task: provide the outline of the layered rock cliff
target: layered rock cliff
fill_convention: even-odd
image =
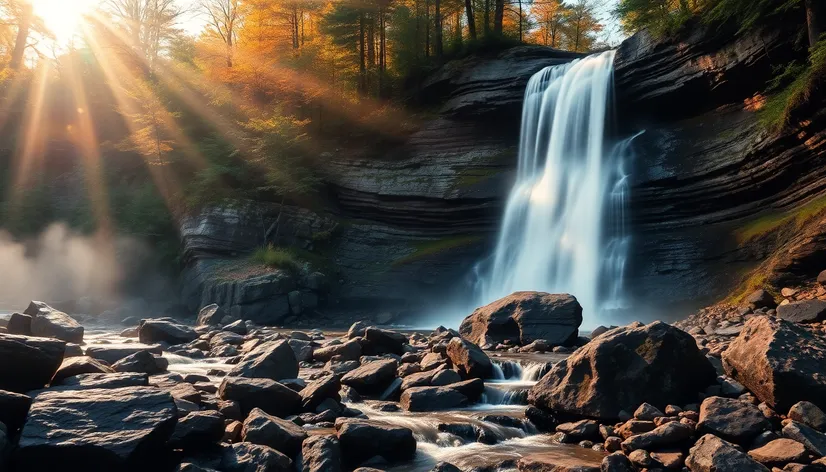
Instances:
[[[399,316],[443,312],[457,294],[470,290],[474,265],[490,251],[517,161],[519,119],[523,90],[531,75],[542,68],[576,59],[576,55],[539,47],[517,47],[496,55],[451,62],[425,80],[416,93],[419,104],[438,111],[398,147],[367,152],[327,152],[323,172],[329,205],[313,210],[255,202],[208,210],[185,221],[182,228],[188,264],[185,274],[185,299],[192,308],[214,301],[238,306],[250,313],[269,310],[269,322],[293,321],[353,309],[388,320]],[[645,317],[646,308],[661,318],[681,316],[690,309],[722,298],[758,265],[769,282],[806,275],[825,267],[818,218],[801,220],[796,212],[813,212],[826,189],[823,143],[826,115],[818,111],[799,123],[769,133],[758,119],[764,91],[776,68],[806,54],[796,43],[799,21],[783,17],[773,27],[744,34],[697,25],[675,39],[660,41],[643,32],[628,39],[617,51],[615,77],[617,138],[643,133],[635,139],[630,213],[633,239],[626,284],[634,318]],[[281,280],[282,276],[252,271],[245,256],[266,240],[296,247],[322,260],[271,292],[244,290],[250,280]],[[307,280],[313,271],[321,271],[328,282],[322,292]],[[296,308],[290,304],[290,293],[295,301],[307,296],[310,302]],[[277,219],[280,223],[277,239],[267,232]]]

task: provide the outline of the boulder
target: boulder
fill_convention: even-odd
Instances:
[[[115,372],[112,367],[102,362],[87,356],[80,356],[78,357],[71,357],[65,358],[58,369],[55,373],[50,383],[53,385],[60,385],[64,379],[82,374],[99,373],[111,373]]]
[[[447,355],[453,364],[464,378],[476,378],[485,379],[492,378],[493,372],[493,365],[487,354],[475,344],[459,337],[455,337],[448,342],[447,349]]]
[[[520,472],[600,472],[601,464],[603,460],[603,454],[585,449],[580,449],[574,454],[566,454],[553,451],[546,452],[530,453],[526,454],[516,462],[516,469]]]
[[[7,333],[12,334],[30,336],[32,335],[31,327],[32,321],[32,316],[18,313],[13,313],[9,319],[6,329]]]
[[[632,325],[615,329],[603,334],[555,365],[529,392],[529,403],[545,410],[611,420],[619,418],[621,411],[634,411],[641,403],[648,402],[662,409],[669,404],[685,404],[694,401],[698,392],[716,381],[716,373],[713,367],[699,350],[693,337],[684,331],[659,321],[646,325]]]
[[[248,443],[246,442],[240,442],[224,448],[219,469],[224,472],[293,472],[293,465],[291,460],[283,454],[267,446]]]
[[[349,467],[355,467],[372,458],[378,456],[383,458],[390,463],[406,461],[412,459],[416,452],[417,444],[412,431],[408,428],[382,425],[364,420],[344,419],[335,422],[336,432],[341,448],[343,463]]]
[[[339,391],[341,388],[341,383],[337,375],[327,375],[315,380],[311,382],[299,392],[302,402],[302,408],[306,411],[313,411],[325,400],[330,398],[336,401],[341,401]]]
[[[112,368],[118,372],[123,372],[144,373],[150,375],[154,375],[162,373],[166,371],[168,367],[168,360],[162,357],[158,357],[147,351],[139,351],[124,358],[113,364]]]
[[[285,420],[269,415],[260,409],[254,408],[244,422],[241,436],[243,441],[268,446],[290,457],[294,457],[300,452],[303,442],[307,437],[306,432],[292,421]]]
[[[667,423],[650,431],[632,436],[625,440],[622,444],[622,448],[626,453],[639,449],[644,449],[649,451],[677,445],[690,438],[693,434],[693,429],[687,425],[676,421]]]
[[[245,320],[237,320],[224,326],[222,330],[240,335],[246,335],[248,330],[247,331],[247,326]]]
[[[459,331],[463,337],[480,346],[493,345],[507,341],[525,345],[540,339],[552,345],[573,345],[578,337],[578,329],[582,322],[582,308],[573,296],[566,294],[550,294],[542,292],[516,292],[485,306],[478,308],[461,323]]]
[[[635,470],[629,459],[621,452],[614,452],[604,457],[600,467],[600,472],[634,472]]]
[[[198,314],[196,324],[198,326],[215,326],[219,325],[221,321],[227,314],[225,310],[217,304],[215,303],[202,307]]]
[[[770,308],[774,308],[777,306],[772,295],[765,290],[759,289],[748,295],[744,301],[751,309]]]
[[[0,333],[0,377],[0,389],[21,392],[42,388],[49,383],[61,364],[64,356],[66,342],[54,339],[4,334]]]
[[[485,388],[484,382],[480,379],[472,379],[464,381],[450,384],[449,387],[461,393],[468,398],[469,401],[474,403],[478,401],[484,392]]]
[[[820,457],[826,457],[826,434],[821,433],[803,424],[794,421],[790,421],[782,428],[782,435],[787,438],[794,440],[804,445],[806,449]]]
[[[754,404],[748,403],[740,400],[721,397],[708,397],[701,403],[699,421],[697,428],[700,433],[710,433],[736,444],[747,445],[758,435],[764,431],[771,429],[771,423]]]
[[[213,411],[196,411],[190,413],[178,420],[173,433],[169,441],[170,447],[186,450],[198,451],[220,442],[224,434],[224,418],[220,413]]]
[[[733,445],[711,434],[706,434],[692,447],[686,461],[687,468],[692,472],[769,472],[769,469],[753,459]]]
[[[239,377],[226,377],[222,382],[218,391],[218,396],[223,400],[235,400],[246,417],[253,409],[258,408],[269,414],[282,417],[297,413],[300,409],[301,403],[301,398],[299,394],[291,389],[271,379],[255,378],[251,379]]]
[[[556,429],[557,431],[565,434],[576,440],[595,438],[597,435],[599,426],[596,421],[586,419],[573,422],[559,424]]]
[[[803,300],[788,303],[777,307],[776,313],[779,318],[796,323],[811,323],[823,321],[826,317],[826,301],[818,300]]]
[[[393,359],[384,359],[367,363],[345,374],[341,379],[341,383],[351,387],[356,390],[359,394],[366,395],[380,395],[391,384],[396,377],[396,371],[398,367],[398,362]]]
[[[273,380],[291,379],[297,377],[299,369],[298,362],[292,349],[286,340],[277,340],[263,343],[241,358],[240,362],[227,374],[231,376],[254,378],[265,378]]]
[[[79,344],[83,342],[84,328],[75,320],[67,314],[57,310],[42,302],[32,301],[23,314],[31,315],[31,334],[34,336],[59,339],[65,341]]]
[[[69,463],[74,470],[147,470],[164,454],[166,442],[173,432],[177,419],[177,410],[170,394],[151,387],[128,387],[130,388],[53,391],[42,392],[35,397],[28,417],[21,432],[16,458],[19,470],[65,470]]]
[[[303,441],[301,455],[302,459],[301,472],[342,472],[342,455],[340,445],[338,439],[334,436],[311,436]]]
[[[147,351],[156,354],[161,355],[163,351],[161,345],[155,345],[135,344],[126,346],[98,346],[90,347],[85,350],[85,354],[90,357],[103,361],[109,364],[114,364],[120,360],[140,351]]]
[[[826,407],[826,341],[794,323],[762,316],[756,316],[747,321],[742,332],[722,354],[722,361],[727,374],[747,387],[756,397],[776,410],[786,411],[799,401],[808,400],[822,408]]]
[[[8,429],[10,433],[14,433],[22,426],[28,414],[32,400],[29,396],[13,392],[0,390],[0,423],[4,424]]]
[[[363,344],[363,350],[366,355],[375,355],[392,354],[401,355],[404,351],[404,346],[408,341],[407,336],[403,334],[388,330],[381,329],[373,327],[370,327],[365,329],[365,341]]]
[[[352,339],[341,344],[325,346],[314,350],[313,356],[316,361],[326,362],[335,356],[340,356],[338,361],[347,361],[358,360],[362,354],[362,348],[360,343],[356,339]]]
[[[826,431],[826,414],[822,410],[812,403],[807,401],[801,401],[791,407],[787,415],[789,419],[802,423],[821,432]]]
[[[160,343],[162,342],[171,345],[184,344],[192,341],[198,338],[198,333],[188,326],[166,319],[148,319],[142,321],[138,328],[138,337],[141,343],[148,344]]]
[[[466,406],[469,402],[468,398],[460,392],[448,386],[443,387],[437,386],[431,387],[416,387],[410,388],[404,391],[401,396],[400,405],[404,410],[413,412],[445,410],[458,408]]]
[[[82,374],[64,379],[59,388],[62,389],[82,390],[106,388],[111,389],[127,387],[149,386],[147,374],[133,373],[112,373],[96,374],[92,374]]]
[[[312,342],[296,339],[290,339],[288,342],[293,351],[297,361],[299,362],[312,362],[313,358],[313,354],[315,349]]]
[[[784,438],[776,439],[761,447],[749,451],[748,454],[751,458],[769,467],[774,466],[781,467],[791,462],[805,462],[809,454],[803,444],[793,440]]]

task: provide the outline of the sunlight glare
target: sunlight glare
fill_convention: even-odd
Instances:
[[[62,45],[68,43],[75,34],[79,32],[79,27],[84,15],[92,11],[98,2],[98,0],[32,0],[34,14],[42,19],[45,25],[55,36],[57,42]]]

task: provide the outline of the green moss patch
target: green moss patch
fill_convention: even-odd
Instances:
[[[800,229],[804,224],[814,217],[822,213],[826,208],[826,194],[812,200],[797,209],[787,212],[770,214],[761,217],[749,223],[745,226],[735,231],[735,236],[737,241],[740,245],[744,244],[773,232],[788,224],[793,224],[796,229]]]
[[[408,255],[394,261],[391,266],[401,266],[419,261],[429,256],[435,255],[449,250],[468,246],[481,241],[481,236],[456,236],[435,240],[418,242],[413,245],[414,252]]]

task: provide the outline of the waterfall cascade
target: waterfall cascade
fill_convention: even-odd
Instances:
[[[508,200],[495,251],[480,272],[477,282],[477,307],[517,291],[526,290],[574,294],[583,307],[588,325],[602,309],[621,307],[623,275],[628,243],[625,221],[627,179],[623,167],[629,142],[609,146],[606,139],[606,124],[612,96],[614,51],[609,51],[562,65],[545,68],[531,78],[526,89],[522,119],[517,179]]]

